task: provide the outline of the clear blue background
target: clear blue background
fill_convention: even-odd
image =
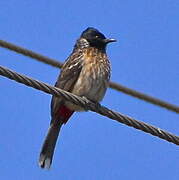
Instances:
[[[108,48],[108,54],[111,60],[112,68],[112,80],[132,88],[178,105],[179,102],[179,0],[114,0],[110,1],[98,0],[83,1],[79,0],[66,1],[62,0],[49,1],[45,0],[34,1],[22,0],[0,0],[0,39],[6,40],[48,56],[63,61],[68,57],[76,40],[82,31],[89,26],[96,27],[108,37],[116,38],[118,43],[111,44]],[[76,113],[62,130],[56,150],[52,167],[50,171],[41,170],[37,163],[40,149],[50,121],[49,105],[51,96],[7,79],[0,76],[0,120],[0,179],[7,180],[11,179],[24,180],[46,180],[50,179],[71,180],[120,180],[131,179],[136,180],[143,179],[147,180],[154,179],[179,180],[179,152],[177,146],[160,139],[126,126],[94,113]],[[179,119],[177,114],[109,89],[102,103],[112,109],[179,135]],[[0,48],[0,64],[21,73],[53,85],[59,73],[58,69],[52,67],[7,50]]]

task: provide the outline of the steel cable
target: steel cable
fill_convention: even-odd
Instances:
[[[0,67],[0,75],[4,76],[10,79],[14,80],[18,82],[50,94],[64,98],[64,99],[73,103],[77,105],[81,106],[87,110],[90,110],[97,113],[110,118],[124,124],[135,128],[158,137],[175,144],[179,146],[179,137],[175,135],[165,131],[161,129],[148,124],[134,119],[132,118],[117,112],[115,112],[99,104],[96,104],[92,102],[85,98],[79,97],[73,94],[60,89],[41,82],[25,76],[8,69],[1,66]]]

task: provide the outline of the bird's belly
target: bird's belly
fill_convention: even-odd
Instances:
[[[81,77],[83,78],[79,78],[72,91],[73,94],[83,97],[85,97],[90,100],[94,102],[98,102],[102,100],[105,94],[107,87],[108,81],[103,78],[100,77],[95,79],[95,81],[93,78],[86,76]],[[66,105],[71,109],[77,111],[85,111],[84,109],[80,107],[69,102],[67,102]]]
[[[88,76],[84,76],[81,78],[79,78],[72,92],[73,93],[79,96],[84,96],[90,100],[96,102],[97,102],[101,101],[104,96],[107,86],[107,82],[104,78],[96,76],[95,78]]]

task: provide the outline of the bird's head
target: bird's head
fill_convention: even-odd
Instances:
[[[112,42],[116,42],[116,40],[114,39],[110,39],[106,38],[103,34],[96,29],[91,27],[88,28],[84,31],[82,33],[80,37],[80,39],[85,39],[89,44],[89,46],[98,48],[99,49],[105,49],[107,44]]]

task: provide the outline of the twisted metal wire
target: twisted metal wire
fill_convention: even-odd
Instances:
[[[179,106],[174,105],[159,99],[145,94],[132,89],[126,87],[122,85],[118,84],[114,82],[110,82],[109,85],[110,88],[117,90],[134,97],[145,101],[152,104],[157,105],[168,110],[172,111],[176,113],[179,113]],[[4,40],[0,40],[0,46],[24,55],[35,59],[39,61],[55,67],[60,68],[62,67],[63,63],[62,63],[58,61],[47,57],[29,50],[13,44],[5,41]]]
[[[115,112],[99,104],[96,104],[92,102],[85,98],[80,97],[73,94],[60,89],[30,78],[3,67],[1,65],[0,67],[0,75],[4,76],[10,79],[14,80],[18,82],[34,88],[47,93],[50,94],[64,98],[66,100],[83,107],[84,109],[93,111],[102,115],[110,118],[124,124],[151,134],[174,144],[179,145],[179,136],[172,134],[161,129],[148,124],[134,119],[130,117],[117,112]]]

